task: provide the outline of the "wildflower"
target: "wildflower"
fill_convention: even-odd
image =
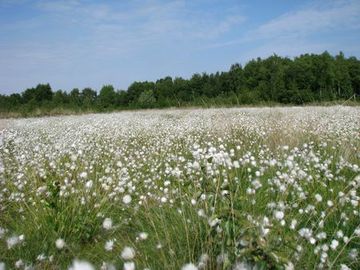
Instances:
[[[188,264],[183,265],[181,269],[182,270],[198,270],[198,268],[193,264],[192,263],[188,263]]]
[[[68,269],[71,270],[95,270],[94,266],[88,262],[87,261],[75,260],[74,259],[72,266]]]
[[[112,239],[107,241],[106,240],[105,246],[105,250],[109,251],[113,250],[114,240]]]
[[[16,245],[21,242],[19,236],[14,236],[10,237],[6,240],[8,249],[10,249]]]
[[[135,263],[133,262],[125,262],[124,264],[124,268],[122,269],[127,270],[135,270]]]
[[[350,250],[349,254],[349,258],[352,260],[356,260],[357,256],[358,258],[359,251],[356,249],[354,248]]]
[[[351,270],[351,268],[350,268],[346,265],[345,264],[341,264],[340,266],[340,270]]]
[[[321,202],[322,200],[322,196],[320,194],[316,194],[315,197],[315,198],[317,202]]]
[[[208,254],[205,253],[201,255],[198,263],[198,268],[200,269],[204,269],[206,268],[206,264],[207,264],[210,258]]]
[[[112,263],[103,262],[101,267],[100,270],[116,270],[116,269],[115,265],[111,264]]]
[[[294,230],[295,229],[297,224],[297,220],[293,219],[291,222],[290,229]]]
[[[254,268],[252,264],[247,262],[237,262],[233,268],[235,270],[252,270]]]
[[[128,194],[124,196],[122,200],[124,204],[129,204],[132,200],[131,196]]]
[[[334,241],[333,239],[330,245],[331,249],[334,250],[336,249],[339,244],[339,242],[338,241],[334,239]]]
[[[284,212],[280,211],[275,211],[274,214],[275,218],[279,220],[282,220],[284,217]]]
[[[19,260],[15,262],[15,267],[17,268],[21,268],[24,264],[24,263],[20,258]]]
[[[125,260],[130,260],[134,258],[135,256],[135,250],[133,248],[129,247],[125,247],[122,252],[121,255],[121,257]]]
[[[148,237],[148,233],[144,232],[142,232],[139,234],[139,238],[142,240],[146,240]]]
[[[109,218],[105,218],[103,222],[103,228],[106,230],[110,230],[112,227],[112,220]]]
[[[285,270],[294,270],[295,269],[293,263],[289,261],[285,266]]]
[[[65,245],[65,241],[62,239],[60,238],[56,240],[55,243],[57,249],[63,249]]]
[[[86,182],[85,186],[87,189],[91,189],[92,185],[93,187],[93,182],[94,181],[90,180]]]

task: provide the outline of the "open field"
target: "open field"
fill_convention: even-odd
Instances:
[[[4,131],[0,154],[3,164],[0,169],[0,267],[27,269],[93,269],[188,269],[360,269],[360,107],[327,107],[249,108],[227,109],[159,110],[11,120]]]

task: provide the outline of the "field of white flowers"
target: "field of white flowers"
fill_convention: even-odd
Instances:
[[[0,139],[0,269],[126,269],[181,269],[185,270],[206,269],[360,269],[360,107],[332,107],[262,108],[171,110],[155,110],[74,116],[11,120]]]

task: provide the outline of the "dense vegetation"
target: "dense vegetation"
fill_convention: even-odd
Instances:
[[[229,71],[223,72],[195,74],[189,79],[165,77],[154,82],[134,82],[125,90],[116,91],[112,85],[104,85],[99,93],[89,87],[82,90],[76,88],[68,92],[61,90],[53,92],[49,84],[40,84],[33,88],[27,89],[20,94],[16,93],[8,96],[0,95],[0,114],[19,113],[23,115],[38,113],[72,111],[109,111],[117,109],[122,109],[177,107],[193,105],[199,106],[252,104],[267,103],[300,104],[346,99],[360,94],[360,61],[355,57],[346,58],[342,52],[335,56],[331,56],[327,51],[319,55],[315,54],[305,54],[293,59],[274,55],[265,59],[258,58],[249,62],[243,67],[239,64],[232,65]]]
[[[156,110],[60,117],[9,120],[9,126],[0,137],[0,269],[40,270],[117,270],[305,270],[360,270],[360,147],[360,107],[337,106],[330,107],[233,108],[180,110]]]

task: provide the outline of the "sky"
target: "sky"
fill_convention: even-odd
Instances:
[[[253,58],[270,56],[275,53],[282,56],[293,57],[306,53],[321,53],[326,50],[332,54],[343,51],[345,55],[360,58],[360,0],[327,0],[317,1],[275,0],[271,1],[247,0],[189,0],[164,1],[160,0],[105,0],[101,1],[87,0],[0,0],[0,95],[23,91],[40,83],[50,83],[53,90],[67,90],[90,87],[98,91],[104,84],[111,84],[117,89],[126,89],[134,81],[155,81],[166,76],[189,78],[195,73],[225,71],[234,63],[245,64]]]

